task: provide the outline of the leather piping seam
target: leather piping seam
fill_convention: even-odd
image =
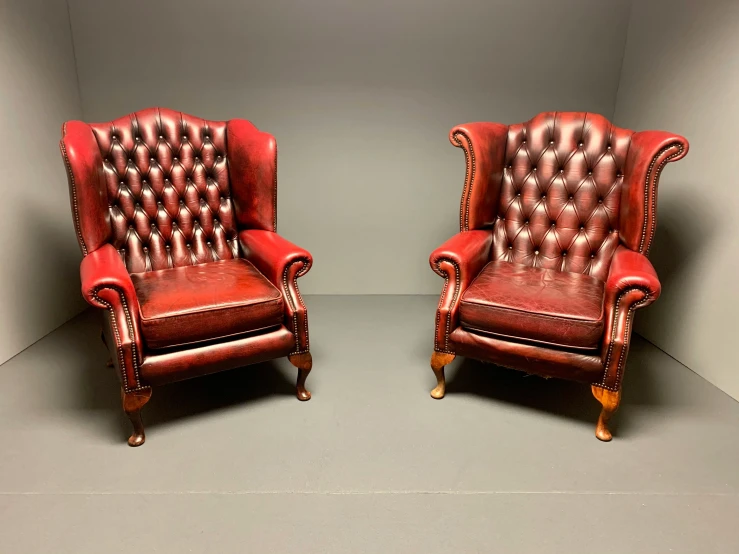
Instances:
[[[125,362],[120,334],[114,308],[111,304],[97,295],[103,289],[111,289],[118,293],[120,298],[125,315],[128,328],[133,341],[131,345],[135,383],[135,388],[128,387],[127,376],[123,374],[123,387],[126,393],[151,388],[141,386],[138,363],[138,355],[135,340],[135,334],[130,312],[122,289],[116,286],[108,285],[105,285],[94,288],[91,294],[95,300],[106,306],[110,313],[119,359],[121,369],[125,372]]]
[[[476,169],[476,164],[475,155],[471,140],[468,135],[459,130],[452,135],[458,147],[463,149],[465,156],[466,165],[465,180],[460,210],[460,227],[461,231],[469,231],[469,206]],[[460,139],[460,136],[464,137],[467,142],[467,147],[465,148]]]
[[[460,272],[459,265],[453,260],[449,258],[440,258],[436,260],[435,269],[436,273],[445,278],[445,285],[441,296],[437,313],[436,335],[435,339],[438,340],[438,336],[440,321],[442,305],[446,297],[448,290],[449,274],[441,268],[441,262],[447,262],[453,265],[455,269],[456,280],[455,284],[454,291],[448,312],[446,316],[444,344],[445,353],[449,353],[449,338],[451,322],[451,311],[456,303],[461,287]],[[438,345],[436,349],[438,352]]]
[[[684,147],[678,142],[674,142],[663,148],[655,155],[650,164],[647,173],[645,181],[644,198],[644,222],[640,244],[638,252],[648,255],[656,225],[656,216],[654,213],[656,203],[657,185],[662,171],[666,164],[683,153]],[[666,152],[676,146],[678,151],[662,159],[655,171],[654,166],[659,158]],[[650,204],[652,208],[652,214],[649,234],[647,237],[647,223]],[[650,196],[650,182],[653,182]],[[654,176],[651,177],[654,169]]]
[[[295,338],[296,351],[289,355],[303,353],[309,351],[309,341],[307,321],[307,309],[298,290],[297,281],[298,277],[304,275],[311,267],[310,261],[306,258],[298,258],[293,260],[285,266],[283,273],[283,289],[290,308],[293,312],[293,331]],[[303,351],[300,350],[298,317],[295,300],[290,292],[288,285],[288,273],[291,267],[298,262],[303,262],[303,267],[296,272],[293,281],[299,302],[303,309],[304,315],[306,345],[306,349]]]
[[[273,232],[277,232],[277,146],[275,141],[274,169],[273,184]]]
[[[650,299],[650,294],[648,290],[642,287],[630,287],[623,290],[619,295],[614,312],[612,323],[611,338],[604,366],[604,372],[602,382],[595,385],[602,388],[616,392],[620,389],[620,384],[622,376],[622,371],[625,358],[629,345],[630,334],[629,333],[634,311],[641,306],[647,303]],[[615,384],[612,388],[605,383],[608,379],[609,371],[613,349],[616,341],[617,329],[617,323],[620,310],[620,305],[625,295],[634,290],[638,290],[644,293],[644,297],[630,305],[627,312],[624,333],[624,339],[617,367],[615,380]]]
[[[59,142],[68,176],[69,181],[72,194],[72,204],[74,217],[75,229],[78,241],[84,256],[87,256],[88,252],[81,231],[78,202],[76,188],[76,183],[63,139]],[[66,137],[66,124],[65,122],[63,132]]]
[[[309,333],[307,313],[307,309],[300,293],[297,282],[298,278],[304,275],[309,271],[311,264],[309,260],[306,257],[303,261],[303,266],[296,274],[294,278],[294,285],[298,300],[303,309],[303,318],[305,330],[306,347],[304,352],[309,352]]]
[[[449,279],[448,272],[442,271],[437,262],[434,271],[445,279],[444,284],[439,303],[437,310],[435,330],[435,351],[445,352],[447,350],[440,350],[438,344],[436,344],[438,341],[438,336],[440,324],[441,312],[448,287]]]

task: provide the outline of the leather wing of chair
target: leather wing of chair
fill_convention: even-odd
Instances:
[[[446,391],[444,369],[458,354],[549,377],[558,377],[588,383],[603,407],[595,433],[600,440],[612,439],[607,423],[619,405],[634,311],[658,299],[661,283],[647,257],[656,225],[657,183],[665,165],[686,155],[689,143],[681,136],[659,131],[636,132],[618,128],[597,114],[547,112],[523,124],[471,123],[452,128],[449,140],[465,152],[466,173],[460,209],[460,232],[431,254],[430,267],[445,279],[436,319],[435,348],[430,362],[438,382],[430,395],[441,399]]]
[[[100,125],[73,121],[64,124],[60,146],[67,171],[75,230],[83,255],[80,270],[84,299],[104,312],[103,337],[121,381],[123,406],[135,429],[128,442],[136,447],[146,440],[139,411],[150,399],[152,386],[285,356],[298,368],[297,395],[302,401],[311,398],[304,382],[313,365],[309,349],[307,312],[296,279],[309,271],[312,261],[310,253],[276,234],[276,141],[245,120],[209,121],[166,109],[151,108]]]

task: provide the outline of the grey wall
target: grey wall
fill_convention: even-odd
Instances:
[[[80,257],[71,220],[65,175],[58,149],[61,124],[66,119],[80,117],[81,109],[67,8],[65,0],[0,0],[0,119],[3,123],[0,144],[3,160],[0,184],[0,260],[0,363],[5,361],[80,311],[83,306],[79,289],[78,265]]]
[[[302,291],[316,293],[439,293],[442,281],[427,267],[430,252],[458,230],[458,208],[464,174],[464,155],[448,143],[447,134],[452,125],[474,120],[520,122],[543,110],[587,110],[613,116],[629,11],[629,1],[547,0],[509,2],[505,0],[381,0],[358,2],[339,0],[288,1],[197,0],[151,1],[101,2],[97,0],[69,0],[85,119],[105,120],[152,105],[166,106],[216,120],[243,116],[276,136],[280,147],[278,228],[281,234],[312,251],[316,265],[301,282]]]
[[[739,191],[737,187],[736,130],[739,120],[739,5],[735,0],[641,0],[634,3],[628,33],[628,41],[615,118],[617,124],[639,128],[662,128],[682,134],[691,142],[690,152],[685,159],[665,169],[659,191],[657,231],[651,257],[663,283],[663,297],[637,317],[637,331],[671,355],[739,400],[739,366],[737,362],[739,295],[737,288],[739,272]]]

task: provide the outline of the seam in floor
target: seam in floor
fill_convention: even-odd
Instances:
[[[376,491],[221,491],[215,490],[211,491],[194,490],[190,491],[73,491],[51,492],[0,492],[0,496],[108,496],[119,495],[123,496],[140,495],[156,496],[179,495],[218,495],[229,496],[262,495],[309,495],[342,496],[349,495],[360,496],[383,495],[461,495],[466,496],[489,495],[552,495],[587,496],[625,496],[674,497],[681,496],[732,497],[739,496],[739,493],[701,492],[597,491],[435,491],[413,490],[404,491],[400,490]]]

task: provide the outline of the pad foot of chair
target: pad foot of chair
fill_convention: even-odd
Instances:
[[[434,352],[431,358],[431,367],[437,379],[437,385],[430,393],[433,398],[440,399],[445,396],[446,388],[445,376],[444,371],[444,367],[453,361],[457,357],[453,354],[448,353]]]
[[[312,368],[312,357],[310,353],[306,352],[306,353],[288,355],[288,358],[291,364],[298,368],[298,372],[296,388],[296,395],[299,400],[306,401],[311,398],[311,394],[305,387],[305,381]]]
[[[136,447],[142,445],[145,441],[145,434],[140,412],[144,405],[150,400],[152,393],[152,388],[148,388],[135,391],[125,392],[122,388],[121,393],[123,408],[133,427],[133,432],[128,440],[129,446]]]
[[[602,441],[607,442],[612,439],[612,434],[608,427],[608,424],[613,415],[617,410],[619,406],[621,398],[621,390],[615,391],[611,391],[594,385],[591,387],[594,397],[601,403],[602,409],[597,424],[595,433],[597,438]]]

